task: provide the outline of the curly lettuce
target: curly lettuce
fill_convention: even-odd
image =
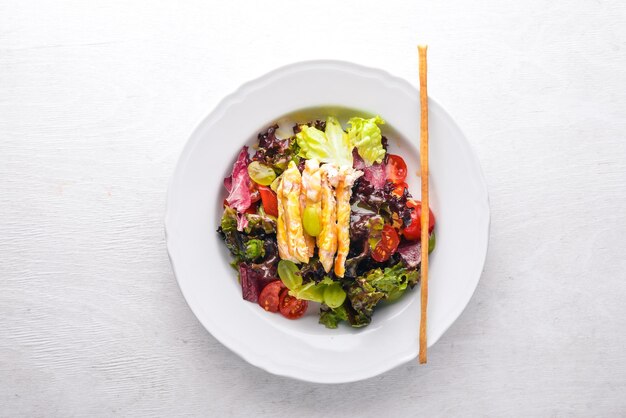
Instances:
[[[378,116],[368,119],[353,117],[348,122],[350,126],[346,133],[337,119],[331,116],[327,118],[324,131],[312,126],[304,125],[300,126],[300,131],[296,135],[297,143],[300,148],[300,156],[309,159],[314,158],[322,162],[334,163],[340,166],[352,166],[353,162],[352,150],[356,147],[358,154],[363,160],[366,166],[371,166],[375,163],[381,164],[386,153],[383,143],[381,130],[378,125],[382,125],[386,122]]]
[[[258,239],[250,239],[245,244],[245,250],[244,255],[246,259],[251,260],[257,260],[265,255],[264,242]]]
[[[378,125],[382,125],[386,122],[378,116],[373,117],[375,118],[366,119],[358,117],[351,118],[348,122],[350,126],[347,133],[352,146],[357,148],[359,154],[368,166],[378,163],[382,163],[384,157],[386,152],[382,142],[382,134]]]
[[[419,272],[415,270],[409,270],[401,264],[397,264],[391,267],[388,267],[383,270],[379,268],[372,270],[365,275],[365,280],[373,286],[377,290],[385,294],[385,300],[392,301],[398,299],[408,287],[413,287],[419,279]]]
[[[336,308],[331,308],[325,304],[322,304],[320,308],[320,314],[319,323],[324,324],[326,328],[333,329],[337,328],[339,322],[348,320],[348,315],[344,304]]]
[[[405,226],[411,222],[413,209],[407,204],[408,200],[412,198],[406,187],[401,196],[394,192],[396,185],[391,182],[386,182],[383,188],[377,188],[369,181],[364,176],[356,180],[351,198],[351,203],[368,209],[378,213],[383,216],[388,223],[394,224],[401,221]]]
[[[226,207],[222,217],[218,231],[234,258],[233,264],[237,265],[240,261],[257,262],[270,253],[266,251],[267,243],[273,241],[265,239],[267,235],[275,233],[275,222],[268,217],[257,214],[238,214],[234,208]],[[245,217],[247,224],[243,231],[237,229],[239,215]]]
[[[352,309],[348,317],[351,327],[362,327],[367,325],[371,322],[371,318],[375,307],[385,296],[385,293],[378,291],[364,278],[360,276],[349,288],[347,294],[348,299],[350,302]]]
[[[277,124],[274,124],[265,131],[258,134],[258,146],[252,158],[253,161],[258,161],[267,166],[272,167],[275,172],[279,173],[285,170],[288,164],[291,160],[296,160],[299,149],[295,140],[289,139],[281,139],[276,136],[276,132],[279,128]]]
[[[309,159],[316,159],[321,162],[329,163],[333,163],[339,166],[352,166],[353,162],[352,151],[353,146],[350,141],[347,134],[343,129],[336,117],[329,116],[326,121],[325,131],[321,131],[315,127],[304,125],[300,126],[300,131],[296,135],[297,144],[300,148],[299,156]]]
[[[373,269],[362,276],[358,277],[355,281],[348,289],[347,295],[350,305],[347,311],[348,315],[348,321],[352,327],[362,327],[369,324],[375,308],[382,300],[393,301],[399,298],[405,291],[409,287],[413,287],[419,279],[419,272],[415,270],[410,270],[401,264],[398,264],[384,269],[379,268]],[[324,320],[332,325],[332,319],[329,318]]]

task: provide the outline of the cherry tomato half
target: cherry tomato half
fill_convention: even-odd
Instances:
[[[280,298],[280,292],[285,288],[281,280],[277,280],[271,282],[264,287],[259,296],[258,303],[261,307],[267,311],[272,312],[278,312],[279,308]]]
[[[371,255],[373,259],[379,262],[383,262],[389,259],[394,252],[396,251],[400,241],[398,234],[392,226],[388,225],[384,225],[382,232],[381,239],[374,249]]]
[[[303,316],[306,311],[308,307],[308,302],[305,300],[298,299],[290,295],[288,289],[284,288],[280,293],[279,309],[281,314],[286,318],[294,320],[299,318]]]
[[[411,199],[407,203],[407,207],[415,208],[412,212],[411,218],[411,222],[404,228],[403,233],[404,237],[410,240],[420,240],[421,236],[421,202]],[[428,230],[430,234],[434,228],[435,224],[435,218],[433,213],[429,208],[429,226]]]
[[[397,155],[388,154],[388,158],[386,168],[386,174],[388,179],[397,184],[404,182],[407,176],[407,166],[403,158]]]
[[[275,193],[268,187],[259,185],[258,188],[260,193],[264,211],[269,215],[276,217],[278,217],[278,206],[277,197]]]

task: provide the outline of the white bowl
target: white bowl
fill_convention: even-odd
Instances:
[[[418,160],[420,116],[419,93],[412,85],[383,71],[340,61],[310,61],[282,67],[244,85],[223,100],[195,129],[181,155],[169,186],[165,224],[168,250],[176,278],[187,302],[198,319],[213,336],[248,362],[269,372],[312,382],[333,383],[356,381],[377,375],[415,358],[417,354],[420,306],[419,285],[397,302],[377,309],[368,328],[355,329],[343,325],[333,331],[317,323],[317,312],[310,312],[295,322],[264,311],[257,305],[243,300],[235,272],[229,265],[231,258],[217,233],[225,192],[221,181],[229,174],[236,156],[243,145],[254,143],[257,134],[275,121],[286,118],[304,121],[329,114],[345,116],[379,114],[388,122],[382,130],[390,139],[390,152],[402,155],[409,166],[409,186],[414,196],[419,197]],[[431,99],[429,103],[431,206],[437,218],[437,246],[430,259],[428,322],[428,345],[432,346],[461,313],[469,301],[479,281],[488,246],[489,211],[487,190],[478,161],[463,134],[444,109]]]

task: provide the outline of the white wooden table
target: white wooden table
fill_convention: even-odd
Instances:
[[[625,416],[626,407],[626,5],[619,1],[375,1],[228,1],[63,1],[1,0],[0,5],[0,416],[351,416],[377,417],[477,415],[503,416]],[[384,69],[417,82],[416,42],[429,42],[429,92],[454,116],[479,154],[489,186],[492,210],[491,244],[483,277],[466,311],[432,350],[426,368],[410,363],[371,380],[338,386],[314,385],[268,375],[233,355],[202,328],[184,302],[168,264],[162,224],[166,187],[179,153],[192,129],[222,97],[244,82],[278,66],[305,59],[338,58]]]

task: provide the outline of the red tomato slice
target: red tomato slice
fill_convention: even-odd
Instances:
[[[258,188],[260,193],[264,211],[269,215],[276,217],[278,217],[278,206],[277,197],[275,193],[268,187],[259,185]]]
[[[272,312],[278,312],[279,308],[280,298],[280,292],[285,288],[281,280],[278,280],[271,282],[264,287],[259,296],[258,303],[261,307],[267,311]]]
[[[404,182],[407,176],[407,166],[403,158],[397,155],[388,154],[386,169],[387,179],[391,180],[394,183],[398,184]]]
[[[411,222],[403,229],[403,233],[404,237],[410,240],[421,240],[421,202],[410,199],[407,203],[407,207],[415,208],[412,212],[411,218]],[[429,208],[429,226],[428,230],[430,234],[434,228],[435,224],[435,218],[433,213]]]
[[[287,318],[294,320],[299,318],[303,316],[306,311],[308,307],[308,301],[295,298],[289,294],[289,290],[285,287],[280,293],[279,309],[281,314]]]
[[[394,252],[396,251],[400,241],[398,234],[392,226],[388,225],[384,225],[382,232],[381,239],[374,249],[371,255],[373,259],[379,262],[383,262],[389,259]]]
[[[400,182],[402,183],[397,183],[396,186],[392,192],[392,194],[396,195],[396,196],[400,197],[404,194],[404,190],[409,188],[406,182]]]

